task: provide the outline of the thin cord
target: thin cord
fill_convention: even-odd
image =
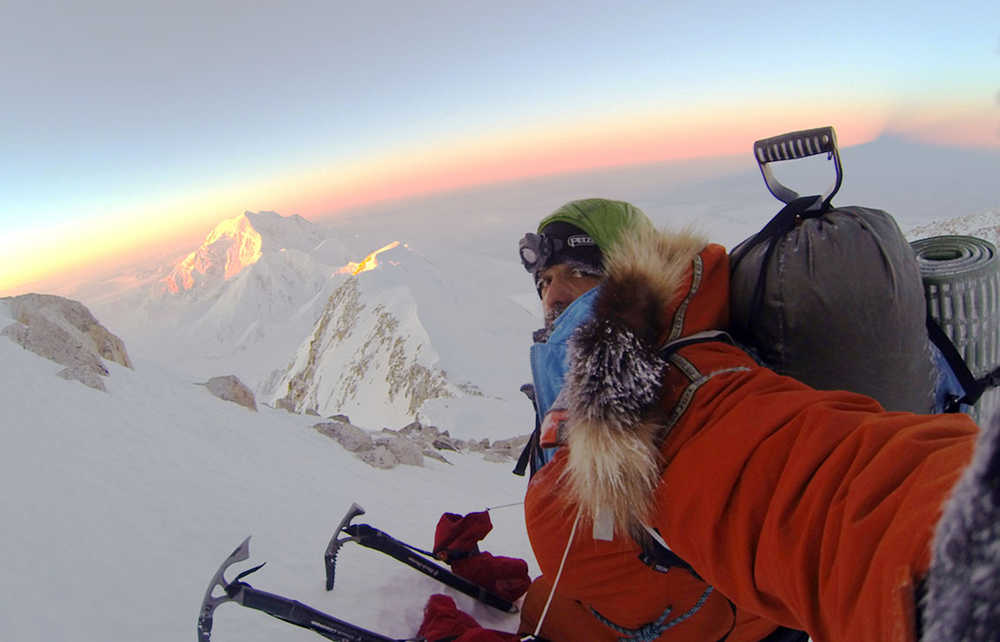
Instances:
[[[578,509],[561,562],[547,600],[540,617],[533,635],[536,637],[539,635],[555,592],[557,586],[560,580],[564,567],[577,527],[582,509]]]
[[[510,507],[523,505],[525,503],[522,501],[518,502],[496,506],[488,507],[484,508],[487,512],[494,509],[498,509]]]

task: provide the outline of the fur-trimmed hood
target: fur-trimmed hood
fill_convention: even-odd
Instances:
[[[594,301],[592,318],[579,327],[570,342],[569,367],[563,392],[569,408],[565,435],[569,451],[564,477],[570,501],[582,507],[584,518],[607,525],[612,519],[616,531],[630,530],[648,517],[661,470],[659,447],[665,435],[656,403],[662,396],[662,382],[667,365],[658,352],[666,342],[706,330],[724,329],[728,323],[728,259],[725,249],[688,232],[670,233],[644,226],[628,231],[604,257],[607,276]]]

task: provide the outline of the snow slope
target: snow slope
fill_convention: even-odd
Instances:
[[[59,366],[0,339],[0,403],[4,444],[0,451],[0,515],[5,516],[0,543],[5,558],[0,583],[0,639],[27,642],[49,640],[193,640],[201,596],[221,561],[251,533],[251,559],[236,570],[267,560],[269,565],[248,580],[257,588],[292,597],[335,616],[398,638],[415,634],[428,595],[445,591],[482,622],[512,631],[517,618],[490,610],[377,552],[348,544],[341,550],[335,591],[325,593],[322,555],[333,530],[353,501],[369,511],[360,519],[417,546],[430,548],[438,516],[445,511],[463,513],[521,500],[525,481],[510,474],[511,465],[489,463],[476,456],[450,455],[453,466],[429,460],[424,468],[402,466],[389,471],[372,469],[309,427],[316,419],[261,407],[258,414],[215,398],[202,387],[144,360],[136,360],[134,371],[110,363],[106,394],[54,376]],[[224,604],[216,611],[214,640],[316,640],[316,635],[233,604]],[[526,558],[536,574],[519,506],[492,511],[495,530],[484,542],[485,551]],[[10,323],[8,306],[0,303],[0,326]]]

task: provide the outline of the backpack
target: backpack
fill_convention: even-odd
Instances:
[[[785,134],[754,142],[754,152],[768,190],[785,205],[760,232],[736,246],[731,253],[731,332],[738,341],[768,367],[819,389],[845,389],[877,399],[887,410],[923,413],[968,409],[997,378],[993,375],[976,379],[948,337],[929,313],[921,269],[914,250],[888,212],[864,207],[834,207],[831,202],[842,182],[843,171],[833,127],[825,127]],[[769,163],[803,158],[824,153],[834,162],[835,182],[823,195],[801,196],[776,179]]]

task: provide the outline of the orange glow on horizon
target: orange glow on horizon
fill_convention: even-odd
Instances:
[[[115,270],[115,266],[146,264],[152,259],[171,260],[185,248],[189,250],[205,234],[205,226],[173,228],[168,221],[152,229],[117,225],[113,222],[100,221],[91,224],[81,223],[79,228],[64,226],[54,230],[50,228],[35,229],[0,242],[4,266],[0,273],[0,297],[30,292],[60,293],[88,280],[108,275]]]
[[[514,136],[507,132],[428,149],[412,150],[371,161],[345,173],[342,168],[323,168],[297,178],[285,186],[284,195],[297,203],[296,211],[306,215],[323,216],[377,202],[391,201],[480,185],[608,168],[745,154],[749,166],[754,162],[750,151],[754,140],[780,132],[831,124],[837,126],[839,140],[844,147],[871,141],[885,130],[885,110],[876,106],[826,110],[831,114],[817,124],[815,105],[787,106],[779,114],[770,109],[750,107],[738,114],[693,108],[683,111],[634,115],[631,119],[581,121],[569,124],[548,123]]]
[[[965,102],[945,102],[941,100],[934,104],[927,104],[900,110],[893,116],[890,130],[921,142],[949,146],[957,146],[977,148],[1000,148],[1000,111],[996,106],[985,101]]]
[[[954,144],[1000,144],[996,114],[980,111],[973,117],[945,107],[901,114],[882,103],[838,100],[818,95],[809,104],[787,105],[777,111],[766,101],[745,101],[736,106],[690,105],[685,108],[654,106],[641,113],[625,113],[602,117],[555,120],[517,131],[498,131],[474,138],[455,139],[406,148],[382,150],[356,162],[298,169],[289,174],[255,178],[195,193],[186,193],[151,206],[135,205],[112,212],[80,212],[80,222],[56,228],[16,231],[0,240],[0,295],[23,292],[27,286],[50,289],[115,267],[170,254],[173,262],[197,247],[212,226],[245,210],[274,210],[286,215],[297,213],[313,220],[328,218],[348,209],[475,186],[607,168],[722,156],[745,155],[748,168],[755,164],[750,150],[754,140],[785,131],[834,124],[842,147],[869,142],[887,131]],[[983,136],[984,126],[994,137]]]

